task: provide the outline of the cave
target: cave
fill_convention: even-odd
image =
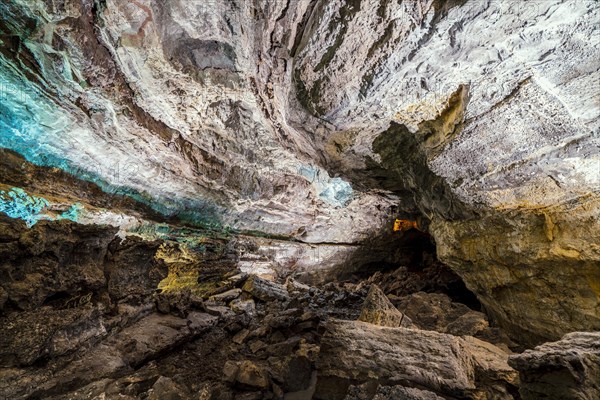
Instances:
[[[597,1],[355,0],[244,1],[236,0],[11,0],[0,2],[0,399],[135,400],[477,400],[600,399],[600,106],[599,6]]]

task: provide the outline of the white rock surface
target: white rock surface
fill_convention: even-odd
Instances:
[[[552,282],[528,280],[543,271],[564,268],[566,281],[582,270],[584,279],[566,287],[564,297],[575,299],[566,311],[583,306],[585,317],[563,322],[562,314],[540,313],[525,329],[555,339],[570,329],[600,329],[598,264],[600,260],[598,206],[600,187],[600,57],[600,9],[593,0],[487,1],[290,0],[286,1],[123,0],[51,2],[16,0],[0,5],[3,50],[0,54],[3,93],[0,146],[14,148],[35,162],[55,165],[101,183],[109,190],[121,187],[165,212],[239,228],[289,236],[308,243],[356,244],[389,229],[394,207],[429,219],[442,259],[452,265],[489,307],[494,318],[512,325],[521,315],[506,297],[495,294],[499,287],[515,285],[516,293],[544,293],[531,310],[559,306]],[[493,245],[475,244],[480,254],[461,250],[470,237],[484,238],[499,226]],[[525,252],[526,277],[515,276],[514,259]],[[473,271],[484,271],[494,282],[479,280]],[[541,214],[561,223],[554,229]],[[306,270],[320,266],[320,262],[306,263]],[[516,302],[527,304],[525,295]]]

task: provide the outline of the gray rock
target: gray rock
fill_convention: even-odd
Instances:
[[[231,310],[235,312],[236,314],[240,314],[245,313],[251,316],[255,313],[256,308],[255,303],[253,299],[244,300],[236,299],[231,302],[230,305]]]
[[[188,326],[191,332],[195,334],[201,333],[207,331],[218,323],[218,318],[209,314],[200,312],[192,312],[187,315]]]
[[[215,305],[206,305],[205,308],[206,312],[214,316],[224,319],[235,316],[235,313],[229,308],[225,306]]]
[[[349,386],[358,382],[375,381],[382,385],[392,386],[410,383],[440,395],[453,396],[475,399],[486,396],[502,399],[512,399],[509,391],[516,382],[518,373],[507,365],[508,355],[492,345],[470,337],[462,338],[430,331],[425,331],[403,328],[381,327],[359,321],[343,321],[331,320],[326,327],[327,331],[322,339],[320,355],[317,363],[318,380],[315,399],[342,399],[346,396]]]
[[[239,297],[242,292],[242,290],[238,288],[234,288],[225,292],[210,296],[209,299],[210,301],[221,302],[226,303]]]
[[[521,381],[520,392],[523,399],[568,399],[591,400],[597,399],[600,394],[600,332],[574,332],[566,335],[559,341],[544,344],[520,354],[510,356],[508,363],[519,372]]]
[[[21,383],[16,387],[0,387],[0,395],[10,398],[15,398],[32,395],[44,397],[73,386],[83,386],[107,378],[116,379],[135,369],[160,355],[165,353],[203,332],[213,321],[210,316],[193,313],[190,320],[179,318],[171,315],[153,314],[141,319],[132,325],[110,336],[86,352],[80,357],[68,363],[56,373],[36,371],[31,375],[25,375],[29,381],[37,382],[35,386],[28,386]]]
[[[0,363],[5,367],[31,365],[43,357],[56,357],[68,354],[76,350],[90,341],[94,341],[106,336],[107,332],[98,309],[90,307],[56,310],[49,307],[44,307],[39,310],[13,314],[3,319],[0,325]]]
[[[247,280],[243,287],[243,290],[259,300],[266,301],[278,300],[280,301],[289,299],[289,295],[287,290],[284,286],[268,280],[255,276],[250,276]]]
[[[403,387],[404,386],[381,386],[374,382],[370,382],[357,386],[349,386],[347,397],[343,400],[443,400],[443,397],[441,397],[432,392],[420,389]]]

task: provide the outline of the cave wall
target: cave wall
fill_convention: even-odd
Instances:
[[[124,193],[164,214],[192,223],[225,226],[318,244],[357,245],[388,231],[396,209],[420,216],[435,238],[441,259],[453,266],[500,324],[536,337],[554,338],[569,330],[600,328],[598,301],[598,195],[600,191],[600,129],[598,40],[599,10],[594,1],[443,1],[332,0],[247,1],[15,0],[0,4],[0,74],[2,78],[2,102],[0,106],[0,146],[16,151],[35,164],[57,167],[112,192]],[[324,258],[312,257],[302,266],[303,270],[318,270]],[[343,267],[345,258],[332,255],[327,266]]]

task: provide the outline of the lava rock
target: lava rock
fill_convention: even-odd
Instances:
[[[243,290],[258,299],[264,301],[270,301],[277,300],[281,301],[289,299],[289,295],[287,290],[284,286],[256,276],[250,276],[247,280],[243,287]]]
[[[77,224],[67,220],[55,221],[40,221],[29,230],[22,221],[12,219],[0,214],[0,231],[5,238],[0,245],[0,254],[7,252],[0,263],[0,271],[3,303],[9,302],[21,310],[34,310],[45,304],[61,299],[66,299],[80,294],[97,293],[105,290],[107,279],[105,275],[105,259],[109,245],[117,232],[116,228]],[[138,265],[148,260],[132,260],[133,265]],[[69,306],[62,304],[52,304],[62,308]]]
[[[464,304],[452,301],[449,296],[441,293],[432,293],[418,292],[400,298],[395,301],[397,307],[410,317],[413,323],[421,329],[433,330],[458,336],[468,335],[490,340],[495,344],[513,345],[512,341],[505,335],[500,335],[493,329],[489,327],[489,323],[485,314],[471,309]]]
[[[433,392],[415,388],[409,388],[401,386],[381,386],[374,382],[369,382],[358,386],[349,386],[347,397],[343,400],[443,400],[444,398],[437,395]]]
[[[237,362],[227,361],[224,366],[223,371],[226,382],[235,383],[243,387],[247,387],[261,389],[266,389],[270,386],[270,381],[268,373],[266,369],[248,360],[243,360],[245,361]]]
[[[520,354],[510,356],[508,363],[519,372],[521,380],[520,392],[523,399],[585,399],[596,399],[600,393],[600,332],[574,332],[565,335],[560,341],[543,344]]]
[[[134,299],[148,299],[156,289],[160,281],[167,277],[168,271],[166,264],[161,260],[156,259],[155,255],[162,241],[145,241],[138,237],[127,237],[123,242],[119,237],[110,244],[106,274],[108,281],[108,290],[112,300],[117,301],[125,298]]]
[[[167,377],[162,376],[158,378],[158,379],[152,387],[152,388],[149,392],[147,399],[150,400],[185,400],[190,398],[190,395],[185,388],[183,388],[171,379]]]
[[[371,285],[370,289],[363,305],[359,319],[361,321],[370,323],[375,325],[391,327],[397,327],[401,326],[408,327],[412,325],[410,319],[404,315],[394,306],[377,285]]]
[[[250,299],[246,300],[239,299],[235,299],[230,303],[230,307],[236,314],[240,314],[245,313],[249,315],[254,315],[256,308],[254,300]]]
[[[413,385],[421,387],[440,395],[477,399],[485,396],[501,399],[511,399],[510,391],[518,379],[517,374],[507,363],[508,355],[492,345],[473,338],[461,338],[436,332],[402,328],[381,327],[359,321],[330,320],[326,326],[326,332],[321,341],[321,349],[317,364],[318,378],[315,399],[343,399],[347,394],[349,386],[358,382],[376,381],[385,385],[402,385],[409,381]]]
[[[209,297],[209,301],[221,302],[226,303],[235,299],[239,297],[242,292],[242,290],[238,288],[234,288],[229,290],[222,293],[216,294]]]

